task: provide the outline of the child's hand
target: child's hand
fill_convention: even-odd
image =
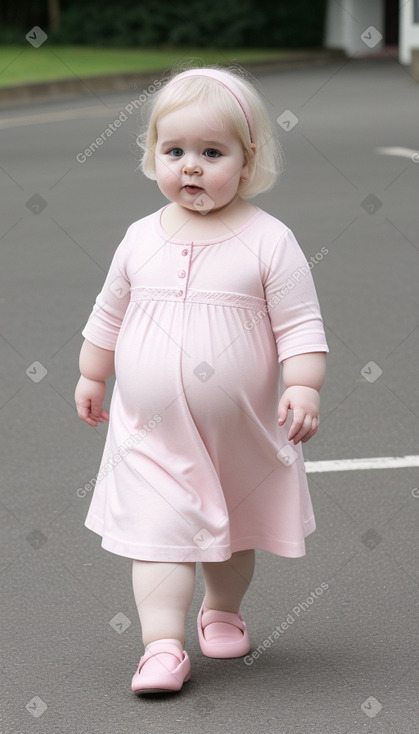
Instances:
[[[320,397],[318,391],[313,388],[305,386],[291,386],[284,391],[278,406],[278,423],[280,426],[284,424],[287,418],[288,410],[293,410],[293,421],[288,434],[288,441],[292,440],[296,445],[299,441],[306,442],[317,432],[319,424],[319,417]]]
[[[109,413],[102,408],[103,403],[106,391],[106,383],[102,381],[91,380],[81,375],[75,391],[75,399],[79,418],[86,422],[87,424],[95,427],[99,423],[109,421]]]

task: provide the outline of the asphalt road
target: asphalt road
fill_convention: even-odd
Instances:
[[[200,654],[194,624],[203,594],[200,576],[189,618],[186,645],[193,664],[193,678],[180,695],[140,701],[130,693],[130,680],[141,653],[140,632],[130,584],[131,562],[100,549],[100,539],[83,526],[90,498],[77,493],[98,471],[106,428],[91,429],[78,420],[73,403],[82,330],[113,254],[128,225],[165,203],[155,184],[140,177],[135,149],[138,120],[133,103],[144,93],[140,85],[129,94],[87,95],[80,98],[2,109],[0,126],[1,146],[0,176],[2,211],[0,228],[1,320],[1,531],[0,578],[2,605],[0,684],[2,707],[1,734],[92,734],[258,732],[263,734],[414,733],[417,728],[417,610],[418,588],[417,517],[419,505],[418,474],[414,468],[318,473],[309,477],[318,530],[307,541],[307,556],[295,561],[258,552],[257,574],[243,606],[255,653],[250,662],[209,660]],[[266,75],[259,78],[272,115],[278,122],[287,165],[278,187],[255,201],[292,227],[308,258],[316,260],[313,270],[329,342],[328,374],[322,393],[321,430],[304,450],[307,461],[418,455],[419,388],[417,379],[419,319],[418,158],[418,86],[395,60],[352,60],[325,66]],[[107,129],[104,143],[89,156],[90,145]],[[381,153],[378,148],[401,148],[396,156]]]

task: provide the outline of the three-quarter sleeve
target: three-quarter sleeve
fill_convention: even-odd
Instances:
[[[125,260],[125,250],[126,236],[117,249],[114,256],[102,289],[97,298],[87,323],[82,332],[83,337],[97,346],[111,351],[115,350],[116,343],[123,319],[130,300],[130,283],[126,273]]]
[[[288,229],[277,244],[265,273],[264,287],[268,313],[276,343],[279,362],[296,355],[313,352],[329,352],[326,339],[317,295],[311,271],[314,263],[310,266],[293,233]]]

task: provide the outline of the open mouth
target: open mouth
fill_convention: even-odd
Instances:
[[[204,190],[201,187],[193,185],[188,185],[184,186],[185,191],[189,194],[199,194],[199,193]]]

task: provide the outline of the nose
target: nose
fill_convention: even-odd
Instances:
[[[190,153],[185,155],[183,163],[183,172],[188,175],[195,173],[199,174],[203,172],[198,157],[194,154]]]

